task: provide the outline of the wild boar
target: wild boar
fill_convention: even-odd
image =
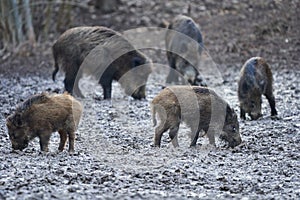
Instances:
[[[58,150],[63,151],[67,138],[69,139],[69,152],[74,153],[75,132],[78,126],[83,110],[81,103],[75,99],[70,95],[66,93],[62,94],[53,94],[41,93],[30,97],[22,103],[18,105],[14,113],[7,117],[6,122],[11,143],[14,150],[22,150],[27,147],[29,142],[36,137],[38,137],[40,141],[40,149],[43,151],[48,151],[49,140],[52,132],[58,131],[60,135],[60,142]]]
[[[240,78],[238,82],[238,97],[240,105],[240,116],[242,119],[246,119],[246,113],[248,113],[253,121],[262,116],[261,111],[262,98],[262,94],[264,94],[268,100],[269,104],[271,108],[271,116],[277,115],[277,111],[275,107],[275,99],[273,93],[273,79],[271,70],[269,66],[263,58],[259,57],[253,57],[246,61],[241,70],[240,74]]]
[[[154,145],[159,147],[161,143],[161,138],[163,133],[169,130],[169,136],[174,147],[178,147],[178,142],[177,138],[179,127],[181,122],[185,122],[191,129],[192,134],[190,146],[195,146],[201,130],[205,131],[202,136],[207,135],[209,139],[210,144],[215,145],[215,136],[218,136],[228,142],[230,147],[235,147],[241,143],[241,138],[239,132],[239,123],[234,110],[219,96],[211,89],[205,87],[195,86],[172,86],[164,89],[155,97],[151,103],[151,109],[154,127],[157,123],[156,114],[160,120],[160,124],[155,128]]]
[[[183,77],[182,82],[187,81],[192,85],[199,85],[202,81],[198,71],[198,67],[203,46],[203,42],[202,35],[200,31],[199,27],[192,18],[183,15],[179,15],[169,24],[165,39],[166,44],[167,56],[168,61],[171,68],[167,78],[167,83],[171,83],[173,82],[178,83],[180,73]]]
[[[78,85],[79,80],[83,73],[94,76],[99,82],[103,89],[104,99],[110,99],[112,91],[112,81],[114,80],[119,81],[121,85],[125,90],[126,94],[130,95],[136,99],[140,99],[145,98],[145,87],[148,77],[151,72],[151,66],[146,64],[150,64],[152,61],[139,51],[134,48],[121,34],[108,28],[99,26],[79,27],[72,28],[64,32],[58,39],[52,47],[55,64],[55,68],[52,75],[53,81],[60,67],[65,73],[64,85],[67,92],[83,97]]]

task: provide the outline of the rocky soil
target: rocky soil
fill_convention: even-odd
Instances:
[[[271,119],[267,100],[263,97],[263,117],[256,121],[240,121],[240,132],[244,143],[232,149],[228,148],[224,142],[218,140],[216,148],[209,145],[207,138],[200,138],[196,148],[189,148],[189,129],[183,124],[179,130],[179,148],[173,148],[166,133],[163,137],[161,149],[153,147],[154,128],[151,121],[149,102],[160,91],[168,72],[164,50],[143,50],[154,62],[154,70],[149,78],[147,86],[147,99],[138,101],[126,96],[118,83],[114,83],[112,100],[102,100],[102,89],[88,76],[81,81],[81,88],[86,97],[80,100],[84,105],[84,114],[77,135],[74,156],[65,151],[58,154],[59,135],[55,132],[51,138],[49,153],[40,152],[37,138],[23,151],[12,151],[5,124],[5,115],[14,111],[15,105],[33,94],[44,91],[55,92],[63,92],[63,74],[59,75],[57,82],[51,81],[52,63],[51,51],[47,44],[38,46],[35,52],[28,57],[12,57],[0,63],[0,102],[1,106],[0,125],[0,199],[163,199],[283,199],[300,199],[300,61],[299,14],[295,11],[300,4],[297,0],[286,3],[279,1],[264,3],[255,0],[251,5],[244,1],[227,0],[222,2],[200,1],[191,1],[192,7],[191,15],[201,26],[207,51],[205,58],[217,71],[224,83],[209,85],[218,91],[238,113],[237,84],[240,66],[250,57],[259,55],[265,57],[273,69],[275,96],[279,115],[277,119]],[[117,12],[104,15],[92,10],[82,12],[77,24],[102,24],[122,31],[143,26],[160,26],[163,20],[168,20],[187,9],[186,1],[125,1]]]

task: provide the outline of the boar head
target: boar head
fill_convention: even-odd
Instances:
[[[240,101],[240,106],[247,114],[248,112],[252,120],[255,120],[262,116],[261,111],[261,107],[262,101],[260,89],[257,87],[256,87],[251,90],[251,91],[246,94],[248,95],[242,95],[242,97]]]
[[[226,116],[223,128],[223,131],[221,135],[220,134],[220,138],[228,142],[230,147],[232,148],[238,145],[242,142],[239,132],[239,123],[235,111],[228,106],[227,107],[226,112]]]
[[[21,115],[19,114],[15,114],[10,116],[9,116],[6,121],[6,123],[8,130],[9,137],[12,144],[12,148],[15,150],[22,150],[27,147],[30,139],[29,134],[29,128],[26,123],[26,122],[23,121]]]
[[[148,77],[152,70],[151,69],[151,60],[146,59],[141,57],[134,57],[132,60],[132,68],[124,75],[123,75],[119,81],[124,87],[125,88],[125,92],[127,95],[131,95],[134,99],[141,99],[146,98],[146,84]]]

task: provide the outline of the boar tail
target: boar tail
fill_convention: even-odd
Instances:
[[[156,115],[156,110],[155,105],[151,105],[152,120],[154,128],[157,124]]]
[[[58,71],[59,71],[59,67],[57,62],[55,60],[55,67],[54,65],[55,68],[52,74],[52,78],[54,82],[55,81],[55,77]]]

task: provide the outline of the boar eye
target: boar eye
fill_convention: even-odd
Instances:
[[[250,107],[253,108],[255,108],[255,102],[253,101],[250,102]]]
[[[14,133],[10,133],[10,138],[12,139],[16,139],[16,137]]]
[[[232,132],[236,133],[234,132],[236,132],[236,127],[232,127]]]

